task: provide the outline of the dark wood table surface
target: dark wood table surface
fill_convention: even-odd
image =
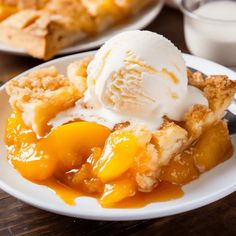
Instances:
[[[158,219],[137,221],[116,222],[94,221],[85,220],[67,217],[54,214],[32,207],[22,202],[0,190],[0,236],[17,235],[59,235],[65,236],[70,235],[110,235],[155,236],[164,235],[166,236],[179,235],[183,236],[188,235],[236,235],[236,193],[232,194],[225,198],[202,208],[185,213],[173,216]],[[183,28],[183,21],[181,13],[176,10],[168,8],[164,8],[162,12],[158,17],[147,29],[162,34],[168,38],[184,52],[188,52],[184,41]],[[24,57],[19,57],[3,53],[0,53],[0,81],[5,81],[19,73],[35,65],[42,63],[42,61]],[[0,171],[3,171],[0,166]]]

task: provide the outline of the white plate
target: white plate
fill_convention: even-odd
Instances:
[[[143,208],[135,209],[102,209],[95,199],[86,197],[79,197],[76,201],[76,206],[68,206],[56,195],[46,187],[34,184],[21,177],[13,167],[9,165],[6,159],[6,154],[4,144],[4,136],[5,122],[11,111],[8,101],[8,97],[5,92],[4,87],[0,88],[0,130],[3,132],[0,132],[0,165],[1,169],[0,174],[0,188],[19,199],[29,204],[48,211],[54,212],[59,214],[88,219],[105,220],[132,220],[156,218],[175,214],[188,211],[208,204],[224,197],[236,190],[236,154],[229,160],[210,171],[204,174],[197,180],[183,187],[185,196],[179,199],[166,202],[159,202],[150,204]],[[230,79],[236,79],[236,74],[232,71],[220,65],[200,58],[184,54],[187,65],[208,74],[224,74],[228,75]],[[59,68],[60,72],[65,73],[67,64],[95,52],[89,52],[61,58],[43,64],[37,67],[43,67],[51,65],[55,65]],[[236,134],[231,138],[236,149]],[[29,73],[28,71],[19,76]]]
[[[109,29],[95,37],[89,37],[77,43],[58,52],[57,55],[61,55],[70,54],[83,51],[86,51],[100,46],[110,38],[115,35],[121,32],[130,30],[141,29],[145,28],[148,25],[155,19],[160,12],[163,6],[164,0],[155,0],[153,4],[146,9],[142,11],[138,14],[129,20],[128,22],[121,25],[115,26]],[[23,55],[27,56],[28,54],[21,49],[15,48],[10,47],[2,43],[0,43],[0,51],[19,55]]]

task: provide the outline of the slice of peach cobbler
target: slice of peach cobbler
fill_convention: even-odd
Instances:
[[[21,175],[30,180],[42,184],[54,180],[65,186],[66,191],[75,190],[80,194],[97,197],[103,207],[117,207],[128,199],[146,199],[151,195],[153,201],[159,197],[153,198],[154,191],[158,196],[158,189],[168,192],[170,187],[183,185],[199,177],[199,175],[231,157],[233,150],[226,123],[222,118],[236,91],[236,82],[220,75],[205,76],[199,72],[191,73],[186,68],[180,52],[167,39],[154,33],[142,31],[131,31],[119,35],[108,41],[97,53],[94,58],[88,57],[68,65],[67,76],[60,74],[55,67],[44,68],[36,70],[17,80],[12,80],[6,84],[6,91],[10,96],[10,103],[14,111],[7,121],[6,132],[6,143],[8,151],[8,159]]]

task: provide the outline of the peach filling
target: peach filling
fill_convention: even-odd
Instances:
[[[41,184],[45,184],[54,189],[69,204],[73,203],[72,199],[81,194],[98,198],[102,206],[109,207],[139,207],[154,201],[163,200],[168,200],[182,196],[182,191],[178,187],[191,181],[199,177],[200,173],[208,170],[228,159],[232,155],[233,149],[225,123],[221,121],[208,129],[193,146],[186,150],[181,154],[174,157],[167,166],[163,167],[159,178],[159,185],[150,193],[140,193],[135,179],[135,157],[140,153],[144,152],[137,139],[132,133],[127,130],[121,130],[111,133],[109,129],[99,124],[81,121],[68,124],[59,127],[53,130],[44,138],[38,139],[33,131],[26,127],[19,113],[13,113],[8,119],[6,127],[6,143],[8,151],[8,159],[21,175],[30,180]],[[52,180],[60,181],[60,184],[53,182]]]
[[[44,180],[55,175],[59,175],[73,169],[80,168],[87,156],[91,154],[91,149],[94,147],[101,147],[101,149],[110,133],[109,129],[96,123],[80,122],[76,122],[62,126],[52,131],[49,135],[42,139],[38,139],[33,131],[26,127],[21,117],[18,113],[13,113],[7,121],[6,136],[6,144],[8,147],[8,158],[16,169],[26,178],[33,181],[37,181]]]

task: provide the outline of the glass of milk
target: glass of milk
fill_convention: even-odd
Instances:
[[[181,9],[184,14],[184,25],[185,39],[190,52],[198,56],[206,58],[228,66],[236,66],[236,0],[182,0],[180,5]]]

